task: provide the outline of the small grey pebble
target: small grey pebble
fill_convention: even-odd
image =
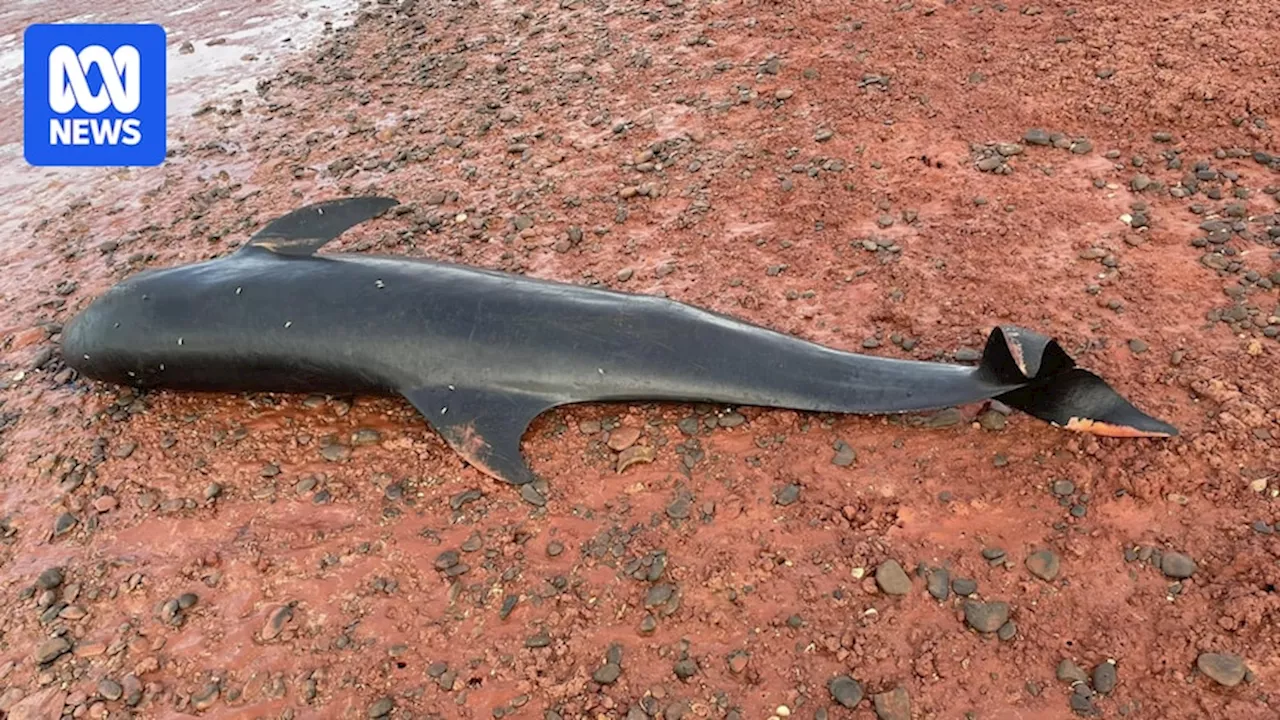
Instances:
[[[891,559],[883,562],[876,568],[875,577],[877,585],[884,593],[897,596],[907,595],[911,589],[911,581],[898,561]]]
[[[602,685],[609,685],[615,682],[621,676],[621,667],[617,664],[609,662],[597,669],[593,675],[593,680]]]
[[[832,464],[841,467],[848,467],[856,460],[857,454],[855,450],[842,440],[835,443],[835,454],[832,459]]]
[[[1236,686],[1245,679],[1248,670],[1244,663],[1243,658],[1233,654],[1219,653],[1202,653],[1197,657],[1196,666],[1201,672],[1219,684],[1228,687]]]
[[[927,589],[931,596],[940,601],[945,601],[949,597],[950,591],[950,583],[949,572],[944,568],[940,568],[935,570],[930,571],[927,576]]]
[[[982,602],[967,599],[964,604],[964,614],[966,623],[972,628],[983,633],[990,633],[997,632],[1009,619],[1010,607],[1007,602],[1000,601]]]
[[[51,590],[56,588],[62,584],[64,580],[63,568],[54,566],[42,571],[37,578],[36,585],[43,590]]]
[[[1195,562],[1188,555],[1172,551],[1163,553],[1160,563],[1161,570],[1166,576],[1176,579],[1186,579],[1192,577],[1198,568]]]
[[[785,486],[777,491],[775,495],[775,502],[781,506],[788,506],[794,504],[799,498],[801,490],[800,486],[793,483]]]
[[[1069,659],[1062,659],[1058,665],[1056,671],[1056,676],[1058,680],[1069,683],[1087,683],[1088,677],[1083,669],[1077,664]]]
[[[385,697],[378,700],[368,708],[368,717],[372,719],[381,718],[385,717],[390,714],[394,706],[394,702],[392,698]]]
[[[863,687],[857,681],[846,675],[840,675],[829,681],[828,689],[833,699],[843,707],[848,708],[854,708],[860,703],[864,695]]]
[[[1093,689],[1100,694],[1108,694],[1116,687],[1118,680],[1118,675],[1115,663],[1108,661],[1098,664],[1093,671]]]

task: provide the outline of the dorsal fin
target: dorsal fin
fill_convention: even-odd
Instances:
[[[396,199],[374,196],[362,196],[325,201],[305,206],[273,220],[254,234],[238,252],[247,252],[253,249],[264,249],[281,255],[304,256],[312,255],[324,245],[352,227],[375,217],[400,203]]]

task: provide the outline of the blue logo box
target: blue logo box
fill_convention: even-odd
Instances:
[[[159,24],[32,24],[24,31],[24,158],[33,166],[156,166],[162,163],[167,152],[166,33]]]

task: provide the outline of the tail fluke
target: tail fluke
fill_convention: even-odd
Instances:
[[[1173,437],[1179,434],[1175,427],[1139,410],[1096,375],[1080,368],[1072,368],[1066,372],[1001,395],[997,399],[1014,408],[1062,428],[1106,437]]]
[[[1063,373],[1075,367],[1075,362],[1056,340],[1028,329],[1014,326],[997,326],[989,336],[982,356],[981,367],[992,374],[995,380],[1001,384],[1023,384]]]
[[[980,368],[1002,385],[1018,384],[1023,386],[994,397],[1009,406],[1062,428],[1107,437],[1171,437],[1179,435],[1176,427],[1140,411],[1095,374],[1076,367],[1075,362],[1055,340],[1030,330],[1012,326],[996,327],[988,339]]]

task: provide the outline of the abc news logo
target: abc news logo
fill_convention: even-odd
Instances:
[[[49,107],[54,113],[67,114],[78,108],[85,113],[100,114],[109,108],[126,115],[137,111],[141,101],[140,54],[133,45],[121,45],[113,54],[101,45],[89,45],[78,53],[66,45],[59,45],[49,53]],[[137,145],[141,140],[141,121],[136,118],[50,118],[50,145],[118,144]],[[92,92],[88,80],[88,71],[96,67],[102,78],[100,90]]]
[[[154,166],[163,162],[167,152],[167,46],[165,29],[157,24],[67,24],[30,24],[23,35],[24,79],[23,97],[24,155],[32,166],[92,166],[101,167]]]

